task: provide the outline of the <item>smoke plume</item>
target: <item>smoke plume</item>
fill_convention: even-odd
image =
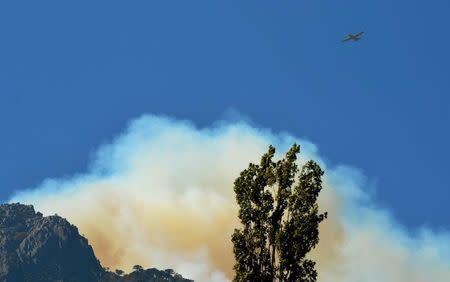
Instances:
[[[155,116],[144,116],[131,122],[124,133],[98,150],[87,172],[67,179],[47,179],[38,187],[20,191],[9,201],[32,204],[44,214],[59,214],[78,226],[81,233],[86,236],[103,265],[128,271],[137,263],[145,267],[172,268],[186,277],[201,281],[230,281],[233,275],[232,268],[234,261],[230,239],[233,229],[238,226],[237,211],[233,190],[233,181],[250,162],[257,162],[270,143],[276,146],[279,158],[295,142],[301,145],[299,165],[310,159],[317,161],[325,171],[324,188],[319,199],[320,208],[329,212],[329,218],[320,226],[320,243],[312,255],[318,264],[319,281],[332,282],[397,282],[450,281],[450,237],[448,233],[423,229],[412,234],[401,227],[386,211],[376,208],[366,191],[367,183],[363,175],[356,169],[345,166],[329,167],[320,157],[315,145],[285,133],[276,133],[239,121],[219,122],[207,128],[198,128],[190,122]]]

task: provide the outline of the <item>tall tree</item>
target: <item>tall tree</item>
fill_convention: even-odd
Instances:
[[[272,161],[276,150],[273,146],[269,146],[268,152],[263,155],[259,165],[250,163],[248,168],[241,172],[240,176],[234,181],[234,190],[239,207],[239,218],[242,224],[242,228],[234,230],[232,237],[233,249],[236,261],[234,268],[236,274],[233,281],[237,282],[260,281],[264,282],[275,281],[316,282],[317,274],[315,267],[315,262],[305,257],[309,251],[315,247],[319,240],[318,225],[326,218],[327,213],[319,214],[318,209],[317,198],[322,188],[322,180],[323,172],[318,164],[313,161],[308,161],[302,168],[300,172],[296,163],[297,155],[300,151],[300,146],[294,143],[283,159],[276,162]],[[299,180],[294,181],[297,175]]]

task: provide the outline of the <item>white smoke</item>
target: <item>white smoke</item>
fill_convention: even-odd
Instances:
[[[201,281],[229,281],[232,277],[233,256],[230,238],[233,229],[238,225],[237,210],[233,192],[233,181],[250,162],[257,162],[270,143],[275,146],[280,157],[295,142],[301,145],[300,165],[309,159],[317,160],[325,171],[324,188],[319,200],[321,208],[329,212],[329,217],[320,228],[320,244],[312,255],[318,263],[319,281],[328,282],[393,281],[397,282],[450,281],[450,237],[447,233],[424,230],[411,234],[406,231],[385,211],[375,208],[368,194],[364,177],[357,170],[346,166],[327,167],[313,144],[286,134],[273,133],[239,121],[219,122],[208,128],[197,128],[190,122],[155,116],[145,116],[131,122],[126,132],[109,144],[101,147],[87,173],[67,179],[47,179],[39,187],[18,192],[10,201],[31,204],[45,214],[59,214],[78,226],[80,231],[88,238],[102,264],[111,268],[119,268],[129,271],[133,265],[140,264],[145,267],[172,268],[186,277]]]

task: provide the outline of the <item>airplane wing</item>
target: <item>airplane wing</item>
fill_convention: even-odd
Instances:
[[[352,40],[352,37],[349,36],[345,37],[342,41],[342,42],[346,42]]]
[[[364,33],[365,32],[360,32],[356,34],[355,37],[361,37]]]

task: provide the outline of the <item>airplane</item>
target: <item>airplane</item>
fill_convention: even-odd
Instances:
[[[362,36],[364,33],[365,32],[360,32],[356,34],[350,34],[341,41],[344,42],[349,41],[351,40],[356,41],[360,40]]]

